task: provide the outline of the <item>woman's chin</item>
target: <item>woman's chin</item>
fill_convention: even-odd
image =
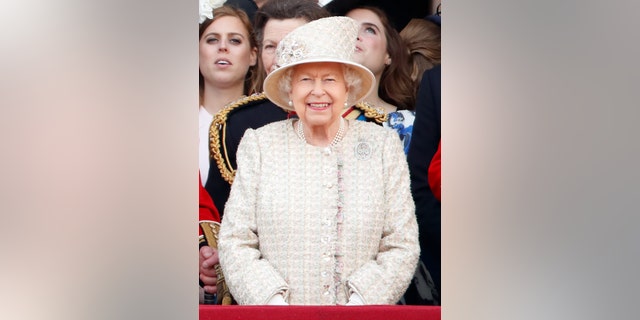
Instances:
[[[315,114],[311,114],[307,113],[305,119],[304,118],[304,123],[309,126],[326,126],[330,125],[333,121],[332,116],[330,113]]]

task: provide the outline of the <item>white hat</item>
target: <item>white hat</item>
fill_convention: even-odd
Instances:
[[[279,84],[280,80],[290,68],[302,64],[320,62],[334,62],[342,64],[354,71],[361,81],[361,90],[354,95],[356,101],[349,101],[354,103],[363,99],[373,91],[375,84],[375,77],[369,69],[353,61],[352,57],[355,51],[359,28],[359,24],[351,18],[342,16],[333,16],[312,21],[295,29],[283,38],[277,46],[276,55],[276,64],[280,67],[268,75],[264,82],[264,90],[267,97],[275,104],[287,110],[294,110],[288,103],[288,92],[282,92]]]

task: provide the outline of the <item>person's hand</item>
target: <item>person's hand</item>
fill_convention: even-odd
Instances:
[[[200,279],[204,284],[204,291],[207,293],[213,294],[217,292],[217,275],[214,266],[219,263],[218,251],[208,246],[202,246],[199,251],[199,275]]]

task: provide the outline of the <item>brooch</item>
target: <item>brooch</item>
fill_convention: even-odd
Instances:
[[[355,150],[355,155],[358,160],[367,160],[371,157],[372,149],[368,142],[361,141],[356,145]]]

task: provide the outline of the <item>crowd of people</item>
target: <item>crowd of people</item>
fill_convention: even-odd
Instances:
[[[200,0],[199,45],[200,109],[199,113],[200,227],[199,271],[201,303],[295,305],[354,305],[389,304],[440,305],[440,15],[427,14],[405,21],[396,21],[385,8],[374,2],[334,0],[325,5],[314,0]]]

